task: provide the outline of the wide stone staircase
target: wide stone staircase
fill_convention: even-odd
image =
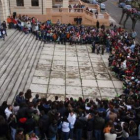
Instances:
[[[5,42],[1,45],[0,46],[0,104],[4,101],[8,100],[8,103],[12,103],[16,95],[21,91],[25,92],[30,86],[32,80],[33,74],[35,70],[37,63],[39,59],[40,54],[44,44],[43,42],[36,40],[35,36],[31,34],[26,35],[22,32],[17,31],[15,30],[13,34],[7,38]]]

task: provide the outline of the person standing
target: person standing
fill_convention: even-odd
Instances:
[[[25,99],[23,95],[25,93],[21,92],[16,96],[15,102],[19,105],[20,105],[20,104],[25,102]]]
[[[76,121],[76,115],[75,115],[73,110],[69,113],[68,117],[68,121],[70,124],[70,139],[73,139],[73,137],[74,125]]]
[[[132,33],[132,35],[131,35],[133,39],[135,39],[137,35],[137,32],[133,30]]]
[[[9,130],[8,125],[6,121],[3,116],[0,115],[0,140],[10,140]]]
[[[49,130],[49,139],[52,140],[56,140],[57,128],[57,121],[55,119],[51,125],[50,123]]]
[[[61,24],[60,20],[58,19],[56,24],[59,25]]]
[[[93,114],[89,113],[91,114],[88,114],[88,118],[86,128],[87,126],[87,140],[93,140]]]
[[[95,41],[93,41],[92,46],[92,53],[95,53]]]
[[[12,113],[12,106],[10,105],[9,104],[5,110],[6,119],[8,120],[10,116]]]
[[[11,114],[8,120],[8,123],[10,127],[12,140],[15,140],[16,130],[18,125],[17,124],[17,120],[15,115]]]
[[[0,38],[2,38],[5,42],[5,32],[2,26],[0,29]]]
[[[95,14],[96,20],[98,17],[98,11],[96,11]]]
[[[96,27],[98,30],[100,25],[98,19],[96,23]]]
[[[117,134],[115,134],[115,130],[112,128],[110,131],[110,133],[106,133],[104,134],[105,140],[116,140],[117,136]]]
[[[68,8],[69,8],[69,12],[71,12],[72,8],[72,5],[69,5]]]
[[[1,25],[2,25],[4,32],[5,30],[5,34],[7,37],[7,30],[6,32],[7,26],[5,21],[3,21]]]
[[[13,28],[12,27],[12,20],[10,16],[8,16],[7,21],[9,29]]]
[[[81,140],[82,138],[82,134],[85,123],[82,119],[79,118],[83,116],[81,115],[80,117],[80,113],[76,120],[75,125],[76,136],[76,140]]]
[[[104,55],[105,45],[101,45],[101,51],[102,55]]]
[[[96,47],[97,51],[97,56],[100,52],[100,45],[98,43]]]
[[[70,123],[68,122],[67,117],[64,117],[62,123],[62,140],[68,140],[69,136],[70,128]]]
[[[2,33],[0,29],[0,38],[2,38]]]
[[[102,116],[102,113],[96,112],[94,119],[94,133],[96,140],[102,140],[102,133],[105,122],[105,121]]]

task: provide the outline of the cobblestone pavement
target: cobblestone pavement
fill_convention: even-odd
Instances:
[[[89,98],[111,98],[117,96],[117,94],[121,94],[122,92],[122,82],[117,79],[113,76],[113,74],[108,68],[108,54],[103,55],[99,55],[91,53],[91,46],[89,45],[74,45],[70,46],[70,45],[49,44],[45,44],[40,56],[35,72],[33,76],[32,83],[30,87],[34,95],[37,93],[41,93],[40,94],[48,99],[54,100],[54,95],[58,95],[60,100],[64,100],[65,97],[72,97],[76,100],[80,95],[80,97]]]

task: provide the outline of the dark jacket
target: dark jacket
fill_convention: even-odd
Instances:
[[[5,112],[4,112],[6,108],[7,107],[0,106],[0,115],[4,117],[5,119],[6,117]]]
[[[93,131],[93,119],[88,119],[87,124],[87,131]]]
[[[57,125],[52,125],[52,123],[49,127],[49,138],[54,138],[56,136],[57,132]]]
[[[28,108],[26,107],[22,107],[24,108],[20,108],[18,111],[17,116],[18,119],[21,118],[27,117],[27,112]]]
[[[17,95],[16,98],[16,103],[19,105],[24,102],[25,102],[25,100],[23,96],[21,96]]]
[[[105,124],[105,120],[101,117],[97,116],[95,116],[94,121],[94,129],[97,130],[102,130]]]
[[[58,110],[58,112],[61,114],[59,115],[64,117],[66,115],[66,111],[67,111],[65,107],[63,107]]]
[[[7,28],[6,23],[7,22],[4,22],[0,25],[2,25],[5,30]]]
[[[75,124],[75,129],[83,129],[85,125],[85,122],[82,120],[78,118],[77,117]]]
[[[0,138],[5,136],[7,139],[8,140],[10,140],[9,133],[8,124],[6,123],[4,124],[0,124]]]
[[[28,118],[25,124],[25,129],[26,133],[28,133],[34,130],[35,128],[35,122],[33,118],[29,118],[29,120]]]
[[[49,126],[49,119],[48,115],[43,115],[39,120],[39,126],[40,130],[44,132],[44,133],[48,130]]]

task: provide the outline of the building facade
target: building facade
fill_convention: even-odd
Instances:
[[[79,10],[75,9],[71,9],[71,10],[68,8],[70,3],[72,5],[80,3],[86,7],[90,7],[92,9],[98,10],[99,13],[100,11],[99,5],[94,5],[85,3],[80,0],[0,0],[0,20],[4,20],[9,15],[13,15],[13,13],[17,13],[17,15],[27,15],[31,17],[35,17],[39,20],[43,22],[49,20],[50,20],[54,23],[55,23],[59,20],[62,23],[69,24],[67,23],[75,24],[75,23],[74,19],[78,17],[82,18],[82,24],[87,25],[96,25],[97,20],[94,13],[91,13],[87,11],[86,12],[86,8],[80,9]],[[109,15],[106,13],[105,12],[102,19],[98,19],[100,23],[108,26],[109,24]]]
[[[10,1],[8,0],[0,0],[0,23],[8,18],[6,17],[10,15],[10,7],[9,9]]]
[[[48,8],[53,8],[57,2],[57,0],[10,0],[10,6],[11,12],[17,12],[19,14],[28,14],[32,15],[30,14],[35,15],[46,15],[47,9]],[[59,4],[57,5],[62,5],[62,8],[68,8],[69,2],[69,0],[63,0],[61,1],[62,0],[58,1]]]

